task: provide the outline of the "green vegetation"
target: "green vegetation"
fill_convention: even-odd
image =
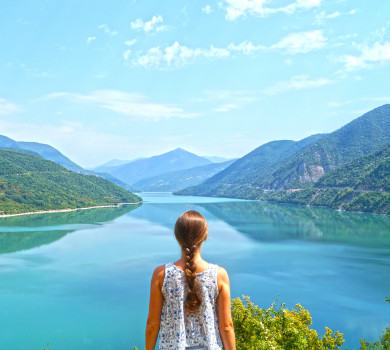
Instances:
[[[88,176],[74,173],[53,162],[32,155],[19,153],[7,150],[0,150],[0,214],[9,214],[64,209],[71,209],[104,205],[115,205],[119,203],[133,203],[141,201],[139,197],[123,189],[104,179],[94,176]]]
[[[370,342],[365,339],[360,339],[360,342],[361,346],[359,350],[389,350],[390,348],[390,327],[386,327],[386,328],[379,340],[371,342]]]
[[[390,142],[382,148],[375,152],[343,166],[331,172],[324,176],[311,188],[294,191],[277,191],[265,192],[257,198],[263,200],[297,204],[302,205],[325,206],[334,209],[341,209],[349,211],[370,212],[385,214],[390,214]]]
[[[331,172],[320,179],[315,185],[316,188],[324,188],[333,187],[340,188],[351,187],[355,190],[374,191],[383,191],[390,192],[390,142],[383,147],[376,151],[370,154],[345,165]]]
[[[182,195],[191,195],[208,196],[253,199],[263,192],[261,184],[266,178],[270,176],[275,169],[279,164],[309,145],[321,139],[325,135],[319,134],[308,137],[298,142],[289,140],[273,141],[262,145],[243,157],[239,159],[226,169],[215,175],[200,185],[185,189],[176,193]]]
[[[326,326],[324,335],[321,338],[316,331],[310,328],[312,321],[311,317],[308,311],[298,304],[291,310],[285,308],[284,304],[277,306],[274,302],[269,309],[262,309],[252,303],[248,297],[243,297],[243,301],[239,298],[232,300],[232,314],[236,337],[236,342],[237,350],[266,350],[270,349],[281,350],[304,350],[341,349],[344,342],[343,334],[338,331],[334,332]],[[359,350],[390,350],[390,327],[387,326],[379,340],[370,342],[365,339],[360,339],[360,346]],[[388,302],[390,298],[386,298]]]
[[[229,167],[200,185],[184,189],[174,194],[189,195],[212,196],[272,201],[314,206],[325,206],[333,209],[390,214],[390,105],[385,105],[369,112],[329,135],[315,135],[299,142],[287,141],[274,141],[264,145],[238,160]]]
[[[308,311],[298,304],[291,310],[286,309],[284,304],[277,306],[273,303],[269,309],[262,309],[252,303],[248,297],[243,297],[244,302],[239,298],[232,300],[232,314],[236,337],[236,342],[237,350],[264,350],[273,349],[277,350],[314,349],[318,350],[325,349],[341,349],[342,344],[344,343],[343,334],[338,331],[334,332],[327,327],[324,334],[321,338],[316,331],[309,328],[312,324],[312,320]]]

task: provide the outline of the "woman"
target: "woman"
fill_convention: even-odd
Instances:
[[[199,213],[195,211],[187,211],[178,218],[174,229],[176,238],[181,248],[181,258],[175,262],[159,266],[154,271],[151,282],[149,312],[146,329],[146,350],[154,350],[159,334],[159,350],[171,349],[173,350],[198,349],[221,350],[223,345],[225,350],[235,350],[235,338],[231,312],[229,278],[225,269],[208,263],[201,258],[201,245],[206,240],[208,228],[206,219]]]

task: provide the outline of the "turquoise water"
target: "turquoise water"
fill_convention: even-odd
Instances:
[[[390,304],[385,303],[385,295],[390,296],[390,217],[355,213],[342,213],[320,208],[311,208],[246,201],[236,201],[211,198],[175,197],[168,194],[142,194],[145,202],[142,206],[99,209],[66,213],[26,216],[0,219],[0,308],[1,312],[0,349],[40,350],[49,343],[52,350],[122,349],[130,350],[134,346],[143,347],[143,336],[147,313],[149,281],[155,266],[177,259],[179,250],[172,233],[174,222],[183,211],[193,209],[200,211],[209,221],[209,238],[203,248],[203,258],[226,267],[230,276],[233,297],[248,295],[260,307],[269,307],[276,296],[289,307],[299,303],[309,310],[313,318],[313,327],[322,335],[325,326],[343,332],[349,349],[358,347],[358,337],[377,338],[385,327],[390,325]]]

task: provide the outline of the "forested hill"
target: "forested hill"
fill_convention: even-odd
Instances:
[[[180,191],[176,194],[218,196],[252,199],[259,198],[264,191],[297,190],[305,188],[312,188],[317,181],[326,174],[348,163],[365,156],[377,150],[390,141],[390,105],[385,105],[375,109],[352,121],[336,131],[316,139],[315,135],[301,141],[307,141],[300,149],[297,143],[283,144],[287,141],[275,141],[262,146],[237,161],[222,172],[200,185]],[[270,148],[271,145],[278,146]]]
[[[333,170],[341,166],[371,153],[383,146],[390,141],[390,105],[385,105],[375,109],[352,121],[341,128],[327,135],[317,142],[310,145],[299,152],[280,165],[267,179],[259,184],[262,188],[276,190],[290,189],[310,187],[324,175]]]
[[[369,155],[358,159],[334,170],[320,179],[313,188],[309,188],[296,191],[283,191],[265,192],[259,198],[273,201],[293,203],[304,205],[326,206],[335,209],[342,209],[352,211],[372,212],[386,214],[390,214],[390,142],[385,146]]]
[[[227,168],[209,179],[200,185],[188,188],[177,192],[177,194],[186,195],[214,196],[253,199],[261,193],[258,184],[268,178],[279,164],[309,145],[316,142],[327,134],[316,134],[299,141],[283,140],[269,142],[257,148],[243,157],[237,160]]]
[[[76,174],[51,161],[46,160],[38,156],[0,149],[0,214],[8,214],[72,208],[77,208],[124,203],[134,203],[143,200],[130,192],[106,180],[96,176]]]

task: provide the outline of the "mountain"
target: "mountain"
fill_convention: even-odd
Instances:
[[[58,164],[71,171],[82,174],[89,175],[93,175],[101,177],[109,181],[130,191],[132,190],[129,186],[118,179],[109,174],[104,172],[104,168],[99,171],[95,171],[87,170],[78,165],[65,156],[55,148],[49,145],[40,143],[32,142],[15,141],[5,136],[0,135],[0,148],[6,149],[14,151],[21,153],[25,153],[34,155],[38,155],[45,159],[50,160]]]
[[[264,192],[259,198],[265,200],[272,201],[293,203],[303,205],[324,206],[336,209],[341,209],[351,211],[372,212],[384,214],[390,214],[390,142],[380,149],[366,156],[360,158],[336,169],[323,176],[313,187],[299,190]]]
[[[257,148],[243,157],[237,160],[231,165],[224,170],[197,186],[185,189],[176,193],[182,195],[192,195],[226,197],[241,198],[253,198],[262,192],[258,185],[258,183],[269,176],[278,164],[307,146],[321,139],[326,134],[317,134],[309,137],[297,142],[289,140],[273,141],[265,144]]]
[[[170,172],[191,168],[204,165],[211,164],[211,161],[179,148],[174,150],[160,155],[144,159],[140,159],[127,164],[113,167],[106,169],[106,172],[121,180],[127,184],[132,185],[143,179]]]
[[[76,172],[83,173],[84,169],[72,161],[52,146],[45,144],[33,142],[18,142],[11,139],[5,136],[0,135],[0,148],[12,148],[28,150],[34,152],[38,154],[44,158],[55,162],[56,163],[61,165],[67,169]]]
[[[215,163],[178,171],[167,173],[144,179],[133,184],[133,187],[140,191],[161,192],[171,192],[180,190],[190,186],[198,185],[207,179],[223,170],[233,163],[236,160],[231,160],[223,163]]]
[[[76,174],[53,162],[36,156],[0,149],[0,214],[10,214],[24,212],[30,212],[107,205],[111,205],[126,202],[134,203],[141,201],[139,197],[108,181],[97,176]]]
[[[364,157],[358,159],[339,168],[332,171],[324,176],[315,184],[314,188],[325,188],[334,187],[343,188],[348,187],[363,191],[390,192],[390,143],[387,143],[385,146],[374,152]]]
[[[233,165],[216,175],[197,187],[185,189],[176,194],[220,196],[251,199],[262,198],[263,191],[297,190],[304,188],[310,188],[324,175],[341,166],[375,151],[390,141],[390,105],[384,105],[373,110],[356,119],[339,129],[327,135],[315,135],[299,142],[305,141],[307,145],[289,144],[284,141],[277,141],[264,145],[237,161]],[[233,171],[234,167],[238,167],[237,171]],[[253,156],[256,160],[252,161]]]
[[[234,159],[222,157],[216,156],[202,156],[202,157],[207,159],[214,163],[223,163],[229,161]]]
[[[352,121],[336,131],[329,134],[313,144],[303,149],[279,166],[268,178],[261,182],[260,186],[266,189],[279,190],[310,187],[324,175],[329,172],[341,166],[375,151],[390,141],[390,105],[388,104],[377,108]]]
[[[105,163],[95,167],[90,170],[103,173],[107,171],[107,169],[109,169],[113,167],[122,165],[130,163],[133,161],[140,159],[142,158],[137,158],[139,159],[129,160],[125,160],[113,159]]]

